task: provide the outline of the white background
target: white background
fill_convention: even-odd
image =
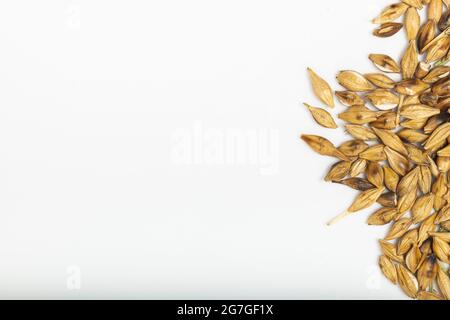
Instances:
[[[299,133],[322,134],[337,143],[345,141],[343,132],[318,128],[300,102],[320,105],[312,94],[305,70],[309,65],[336,87],[334,76],[339,69],[374,71],[366,56],[370,53],[387,53],[397,58],[405,44],[403,32],[388,40],[372,38],[370,21],[390,1],[212,0],[125,0],[1,1],[0,7],[0,298],[60,298],[283,299],[391,299],[404,297],[400,290],[381,277],[377,267],[378,250],[377,239],[384,235],[386,229],[365,226],[368,210],[329,228],[324,223],[341,212],[352,202],[356,192],[321,180],[334,160],[313,154],[299,139]],[[254,138],[243,150],[222,141],[249,133]]]

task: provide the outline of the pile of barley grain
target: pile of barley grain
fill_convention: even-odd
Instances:
[[[446,65],[450,58],[450,0],[405,0],[385,8],[373,22],[380,25],[374,32],[375,37],[390,37],[404,28],[406,32],[407,46],[400,63],[385,54],[371,54],[369,58],[380,72],[364,74],[353,71],[341,71],[337,76],[338,83],[346,90],[334,92],[337,98],[347,109],[337,117],[346,122],[345,129],[354,139],[336,147],[326,138],[313,135],[302,135],[302,139],[314,150],[322,155],[335,157],[339,160],[327,174],[325,180],[346,185],[361,192],[345,213],[332,220],[331,223],[376,204],[382,206],[367,219],[370,225],[391,225],[388,234],[380,242],[382,253],[379,262],[381,270],[390,281],[399,285],[409,297],[420,299],[450,299],[450,185],[448,179],[450,168],[450,67]],[[308,68],[313,89],[317,97],[330,108],[334,108],[334,94],[328,83]],[[334,129],[338,127],[331,114],[325,110],[305,104],[315,121],[323,127]],[[426,10],[427,20],[421,25],[419,10]],[[394,81],[389,73],[401,75],[402,80]],[[404,23],[394,22],[403,16]]]

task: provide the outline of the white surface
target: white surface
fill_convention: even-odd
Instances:
[[[315,125],[300,102],[319,103],[312,95],[305,69],[310,66],[336,86],[333,77],[339,69],[373,70],[366,56],[373,51],[397,56],[404,43],[402,32],[389,41],[372,38],[370,21],[389,1],[346,1],[254,0],[50,1],[2,1],[0,5],[0,288],[0,298],[171,298],[336,299],[403,298],[403,294],[381,276],[376,266],[379,249],[376,241],[386,230],[364,225],[369,210],[328,229],[325,222],[348,206],[356,192],[321,181],[332,160],[312,153],[298,138],[300,133],[317,133],[342,143],[345,137],[341,131],[330,132]],[[234,136],[248,142],[241,150]]]

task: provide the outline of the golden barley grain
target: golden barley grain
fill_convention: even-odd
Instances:
[[[377,144],[370,147],[363,152],[358,156],[361,158],[370,161],[382,161],[386,160],[386,155],[384,150],[385,146],[381,144]]]
[[[346,126],[345,124],[346,131],[356,139],[358,139],[366,141],[373,140],[377,139],[377,137],[373,131],[369,128],[361,125],[357,125],[347,124]]]
[[[437,25],[435,21],[433,20],[429,20],[419,29],[418,40],[418,45],[419,53],[422,54],[424,53],[424,50],[428,45],[434,38],[436,33]]]
[[[405,235],[401,237],[397,243],[397,254],[404,256],[417,242],[418,238],[418,231],[417,229],[413,229],[405,233]]]
[[[308,68],[308,70],[313,89],[317,97],[328,106],[332,108],[334,108],[334,99],[333,92],[331,88],[327,82],[315,73],[312,69]]]
[[[409,79],[413,78],[417,67],[418,61],[418,54],[416,46],[416,44],[414,41],[410,41],[410,42],[404,55],[401,61],[402,74],[404,79]]]
[[[403,155],[408,155],[408,152],[405,147],[400,138],[394,133],[390,131],[373,128],[374,133],[378,136],[385,146],[387,146]]]
[[[442,0],[431,0],[430,3],[428,13],[428,19],[436,21],[436,22],[440,20],[442,14],[443,6]]]
[[[412,224],[412,220],[409,218],[404,218],[400,219],[392,225],[392,227],[385,238],[385,240],[391,240],[396,239],[404,235]]]
[[[374,30],[373,34],[378,37],[383,37],[383,38],[392,36],[402,29],[403,25],[402,23],[388,22],[380,25],[379,29]]]
[[[411,210],[411,212],[413,219],[413,224],[416,224],[423,221],[424,220],[430,215],[433,209],[434,199],[435,195],[431,193],[425,195],[418,198],[415,203]]]
[[[351,166],[351,162],[349,161],[341,161],[332,166],[332,167],[328,173],[325,178],[325,181],[338,181],[344,179],[348,174],[350,170]]]
[[[370,53],[369,58],[376,67],[380,70],[384,72],[391,73],[398,73],[401,71],[400,67],[396,61],[394,59],[387,55],[381,54],[371,54]]]
[[[395,207],[391,207],[389,208],[382,208],[378,210],[371,215],[369,217],[367,221],[368,225],[385,225],[389,223],[393,220],[397,213],[397,209]]]
[[[436,301],[442,300],[442,297],[438,294],[436,292],[420,291],[417,296],[417,299],[420,300],[427,300],[431,301],[438,300]]]
[[[330,141],[325,138],[319,136],[311,135],[302,135],[301,137],[313,150],[322,155],[330,156],[339,158],[340,159],[345,161],[349,161],[348,157],[347,157],[334,146]]]
[[[404,260],[403,255],[398,255],[397,253],[396,246],[393,244],[385,240],[380,240],[379,242],[382,253],[385,255],[390,259],[394,261],[402,263]]]
[[[450,300],[450,280],[448,275],[442,268],[438,268],[437,277],[437,282],[440,290],[445,299]]]
[[[370,81],[371,83],[377,87],[385,89],[393,89],[395,86],[395,81],[393,80],[388,76],[384,74],[380,73],[369,73],[364,75],[366,79]]]
[[[335,94],[341,104],[348,107],[359,105],[364,105],[364,100],[356,93],[349,91],[336,91]]]
[[[366,170],[368,163],[369,162],[365,159],[360,158],[353,162],[350,169],[349,176],[352,178],[358,177],[361,174]]]
[[[387,256],[383,255],[384,256],[380,256],[379,263],[380,268],[387,279],[389,279],[393,284],[397,284],[397,274],[396,270],[395,265]]]
[[[406,255],[405,259],[405,263],[409,271],[410,271],[414,274],[415,274],[419,266],[422,255],[421,251],[420,250],[417,245],[414,244],[413,246]]]
[[[319,108],[311,106],[308,104],[304,103],[304,104],[308,109],[313,117],[317,123],[326,128],[336,129],[337,128],[337,124],[335,122],[333,118],[326,110]]]
[[[337,80],[343,87],[347,89],[355,92],[359,92],[368,91],[374,89],[374,87],[364,76],[359,73],[355,71],[345,70],[347,71],[341,71],[337,76]]]
[[[427,119],[441,112],[438,109],[424,105],[419,104],[417,105],[408,105],[403,107],[401,112],[401,116],[405,117],[405,118],[414,120],[415,119]]]
[[[414,299],[417,295],[418,291],[418,282],[416,278],[413,273],[412,273],[404,267],[399,264],[396,266],[397,270],[397,274],[398,282],[403,291],[410,297]]]
[[[402,0],[402,2],[410,6],[418,9],[422,9],[423,7],[422,1],[420,0]]]
[[[441,261],[449,265],[450,261],[450,245],[445,241],[438,237],[433,237],[433,251],[437,258]]]
[[[355,177],[357,178],[350,178],[339,181],[334,181],[332,182],[338,183],[359,191],[366,191],[375,188],[375,186],[371,184],[371,183],[364,179]]]
[[[352,157],[356,157],[364,151],[369,148],[369,145],[362,140],[351,140],[346,142],[345,142],[338,147],[338,150],[342,152],[345,155],[351,158]]]
[[[387,110],[391,110],[395,108],[399,105],[400,100],[398,96],[393,93],[389,90],[385,89],[378,89],[370,92],[365,95],[366,99],[368,99],[377,109],[385,111]]]
[[[408,5],[404,3],[397,3],[399,4],[394,4],[389,6],[385,8],[377,18],[373,19],[373,23],[376,24],[380,24],[394,21],[395,20],[404,14],[408,8]]]
[[[399,52],[404,51],[399,62],[385,54],[370,54],[369,59],[380,72],[361,73],[353,70],[340,71],[336,77],[338,82],[346,90],[333,92],[339,102],[347,108],[339,112],[338,117],[345,122],[346,132],[353,138],[336,147],[328,140],[319,136],[302,135],[302,139],[317,153],[340,159],[327,173],[325,180],[349,187],[360,192],[350,207],[328,223],[333,224],[350,215],[375,205],[381,205],[366,219],[369,225],[390,225],[384,239],[380,241],[382,255],[379,259],[379,266],[384,275],[394,284],[398,284],[409,297],[425,300],[450,299],[450,186],[449,182],[450,162],[450,58],[450,0],[403,0],[384,9],[373,22],[379,24],[372,34],[383,39],[392,36],[404,27],[406,35],[406,42]],[[333,93],[327,82],[308,69],[316,96],[328,106],[334,106]],[[332,115],[325,110],[306,105],[316,122],[327,128],[337,128]],[[422,24],[419,12],[425,8],[428,16]],[[394,21],[403,16],[404,23]],[[400,75],[388,76],[392,72]]]
[[[407,39],[412,42],[416,40],[420,26],[420,16],[419,16],[417,8],[411,7],[407,9],[405,16],[405,27],[407,35]]]

